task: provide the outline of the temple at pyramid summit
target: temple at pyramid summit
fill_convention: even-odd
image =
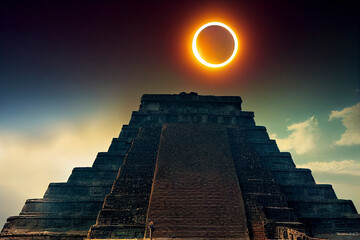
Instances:
[[[123,126],[119,136],[113,139],[107,152],[99,152],[92,167],[75,167],[67,182],[50,183],[42,199],[28,199],[19,215],[9,217],[0,234],[0,239],[19,240],[61,240],[104,239],[138,239],[149,238],[165,240],[175,239],[210,240],[317,239],[360,239],[360,217],[351,200],[338,199],[330,184],[316,184],[310,169],[296,168],[289,152],[280,152],[275,141],[270,139],[265,127],[255,125],[254,112],[242,111],[242,98],[235,96],[208,96],[185,92],[178,94],[146,94],[142,96],[139,110],[133,112],[129,124]],[[153,228],[148,227],[150,222],[154,223]]]

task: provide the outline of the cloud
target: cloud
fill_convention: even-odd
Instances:
[[[355,105],[351,107],[345,108],[343,110],[339,111],[333,111],[330,113],[329,120],[330,121],[336,118],[340,118],[343,120],[341,120],[343,124],[346,129],[344,133],[341,135],[340,139],[335,141],[334,144],[340,146],[359,145],[360,143],[360,102]]]
[[[287,130],[292,132],[287,138],[281,139],[277,138],[276,140],[279,147],[282,151],[288,151],[293,149],[298,154],[304,154],[306,153],[315,147],[318,139],[318,123],[314,116],[310,117],[310,118],[303,122],[293,124],[287,127]],[[271,135],[271,137],[276,137],[276,135]]]
[[[341,161],[321,162],[311,162],[296,166],[299,168],[308,168],[310,169],[314,172],[326,173],[339,174],[347,174],[356,176],[360,176],[360,163],[353,160],[343,160]]]

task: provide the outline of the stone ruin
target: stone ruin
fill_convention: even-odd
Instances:
[[[172,239],[238,239],[250,239],[254,240],[267,239],[360,239],[360,217],[351,200],[338,199],[331,185],[327,184],[316,184],[310,170],[296,167],[289,152],[280,152],[274,140],[269,139],[266,128],[255,124],[253,112],[242,111],[241,107],[242,101],[240,97],[230,96],[202,96],[195,93],[170,94],[146,94],[142,96],[139,110],[133,112],[129,124],[123,126],[119,137],[113,139],[108,151],[98,153],[92,167],[75,167],[67,182],[55,183],[50,184],[43,198],[27,200],[19,216],[9,217],[0,235],[0,239],[27,240],[58,240],[103,239],[132,239],[149,238],[148,221],[154,221],[156,228],[152,236],[163,240]]]

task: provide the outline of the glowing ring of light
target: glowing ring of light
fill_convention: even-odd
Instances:
[[[237,52],[238,48],[238,42],[237,38],[235,34],[232,30],[231,28],[224,24],[219,22],[209,22],[200,27],[196,32],[193,38],[192,45],[192,49],[195,56],[201,63],[209,67],[213,68],[217,68],[222,67],[231,62],[235,56]],[[204,60],[198,52],[196,44],[198,36],[202,30],[210,26],[219,26],[225,28],[232,35],[234,42],[234,49],[232,55],[226,61],[219,64],[216,64],[210,63]]]

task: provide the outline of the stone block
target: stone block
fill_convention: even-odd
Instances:
[[[334,199],[338,199],[337,198],[333,189],[331,185],[327,184],[317,184],[315,185],[293,185],[281,186],[281,191],[285,194],[288,201],[309,201]]]
[[[44,199],[59,199],[76,198],[78,199],[82,197],[92,196],[95,197],[104,196],[111,191],[112,183],[110,184],[103,184],[103,185],[98,182],[97,182],[90,185],[79,185],[64,183],[51,183],[48,188],[44,196]]]
[[[253,141],[260,140],[267,141],[265,140],[270,140],[265,127],[261,126],[256,126],[252,127],[247,127],[245,131],[246,131],[247,138],[248,138],[250,142]]]
[[[123,154],[121,154],[115,153],[117,154],[105,152],[98,153],[98,154],[94,162],[92,167],[94,168],[107,169],[111,170],[114,168],[120,169],[119,168],[123,163],[123,161],[127,151]]]
[[[346,216],[350,217],[358,213],[357,212],[351,200],[345,200],[334,199],[330,200],[326,200],[302,201],[289,201],[289,206],[293,208],[296,211],[299,218],[322,217],[334,218],[339,217],[346,217]]]
[[[263,153],[275,153],[279,152],[279,150],[276,144],[275,140],[252,140],[248,142],[250,142],[253,149],[254,149],[258,152]]]
[[[291,170],[280,170],[272,171],[272,173],[276,181],[279,185],[280,186],[293,185],[297,185],[301,184],[306,185],[315,185],[315,181],[311,173],[311,170],[307,169],[295,169]]]
[[[95,179],[100,182],[105,183],[112,183],[116,177],[118,172],[118,170],[109,170],[111,171],[92,168],[74,168],[68,180],[68,183],[73,184],[85,184],[92,181]]]

